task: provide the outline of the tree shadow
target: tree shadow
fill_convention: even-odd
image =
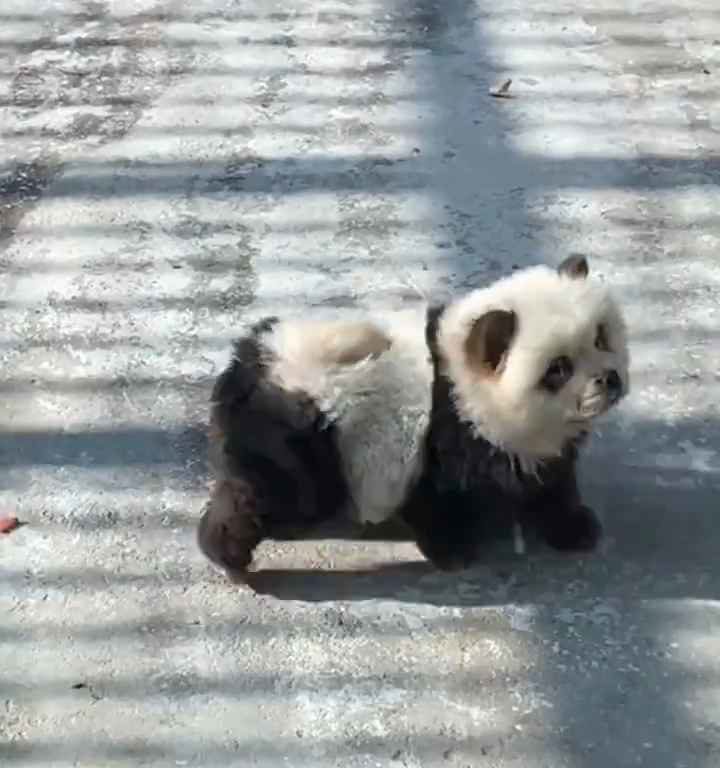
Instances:
[[[253,712],[257,692],[294,702],[322,683],[318,696],[339,696],[330,715],[347,727],[357,699],[369,702],[361,715],[397,714],[396,702],[416,698],[433,713],[431,700],[444,690],[507,709],[497,726],[470,724],[468,735],[409,732],[401,722],[389,738],[318,737],[269,742],[245,736],[241,745],[203,734],[195,719],[191,736],[136,739],[116,734],[56,736],[52,719],[43,737],[0,746],[7,765],[46,764],[56,759],[145,762],[204,760],[204,766],[254,758],[272,766],[292,752],[299,763],[316,768],[329,755],[340,762],[368,754],[402,764],[408,743],[428,759],[454,763],[453,749],[466,750],[474,759],[532,766],[542,759],[577,768],[623,768],[644,761],[656,768],[715,765],[720,741],[711,724],[718,666],[712,657],[720,579],[717,574],[718,420],[670,416],[653,419],[628,416],[609,423],[584,460],[584,488],[606,523],[605,550],[584,558],[560,556],[532,544],[528,557],[516,557],[507,542],[495,542],[480,566],[464,574],[439,574],[420,560],[389,562],[383,542],[404,540],[402,529],[376,531],[373,537],[342,527],[315,532],[315,539],[349,538],[377,548],[377,568],[284,569],[275,555],[252,579],[261,612],[277,600],[260,630],[245,621],[248,592],[233,592],[235,616],[196,627],[182,611],[204,605],[225,588],[190,563],[196,551],[189,510],[107,517],[76,514],[72,530],[90,550],[103,534],[122,533],[121,554],[143,535],[154,544],[108,563],[55,564],[51,541],[65,531],[59,525],[30,539],[28,562],[4,567],[0,579],[6,590],[46,605],[73,597],[92,605],[140,599],[138,619],[84,621],[63,616],[57,627],[8,622],[0,630],[2,640],[56,645],[70,636],[73,658],[120,638],[141,661],[171,656],[157,684],[134,670],[121,676],[101,673],[89,662],[106,705],[155,703],[176,711],[194,699],[207,712],[209,695],[222,695],[242,712]],[[419,146],[400,159],[380,152],[291,153],[207,161],[176,159],[136,163],[79,161],[67,169],[58,161],[7,165],[1,191],[11,208],[3,220],[14,230],[41,195],[53,206],[92,196],[98,206],[183,196],[213,206],[228,190],[240,206],[272,196],[295,205],[322,189],[345,195],[424,195],[430,203],[410,224],[433,227],[432,257],[453,288],[475,285],[521,264],[558,261],[561,239],[541,214],[570,187],[590,198],[601,190],[624,189],[642,195],[706,181],[720,167],[716,151],[692,158],[644,151],[629,159],[599,152],[590,140],[571,157],[519,151],[510,136],[522,120],[508,102],[491,100],[486,91],[503,72],[491,23],[506,11],[470,1],[393,0],[382,5],[390,17],[372,32],[387,40],[352,37],[326,43],[351,47],[359,56],[387,49],[385,62],[340,70],[332,78],[390,77],[405,67],[416,74],[416,92],[392,94],[398,105],[423,104],[398,130],[413,132]],[[3,430],[0,463],[17,492],[32,490],[39,472],[74,472],[62,489],[126,468],[138,482],[157,471],[151,491],[164,484],[198,491],[206,480],[202,428],[136,424],[101,428]],[[435,676],[426,656],[413,674],[298,674],[313,659],[299,652],[276,676],[169,674],[179,660],[224,650],[233,666],[243,666],[247,638],[278,667],[287,660],[272,642],[310,636],[321,627],[329,640],[322,653],[350,637],[352,652],[398,666],[394,642],[405,635],[413,645],[411,659],[454,630],[448,675]],[[122,65],[96,71],[99,78],[111,76],[110,90],[82,94],[73,81],[43,83],[40,59],[20,73],[1,103],[24,110],[85,104],[108,113],[72,123],[67,140],[118,138],[134,126],[159,89],[142,98],[125,91],[135,52],[153,48],[154,39],[133,34],[142,14],[115,32]],[[647,240],[648,232],[688,229],[657,220],[651,210],[621,209],[629,225],[644,229],[632,244],[656,273],[646,285],[644,272],[623,288],[646,299],[639,313],[677,300]],[[99,223],[48,218],[39,222],[37,237],[127,238],[140,254],[155,248],[150,223],[117,219],[114,213]],[[140,313],[133,301],[54,297],[48,337],[21,340],[34,348],[64,343],[57,321],[73,311],[104,323],[113,308],[112,330],[119,333],[123,313]],[[203,283],[209,272],[236,269],[243,282],[255,266],[236,242],[228,260],[209,249],[196,263],[194,288],[202,311],[219,318],[234,295]],[[187,375],[110,375],[46,385],[60,394],[90,394],[188,387]],[[377,247],[389,232],[408,239],[398,271],[420,261],[410,227],[382,210],[371,224],[350,214],[343,237]],[[207,209],[157,234],[221,249],[213,237],[245,235],[225,209],[213,226]],[[492,665],[508,677],[493,683],[463,659],[484,660],[496,638],[488,628],[487,615],[501,617],[508,646],[523,637],[522,660]],[[51,684],[0,683],[0,688],[36,703],[80,693],[54,656]],[[545,78],[569,65],[564,59],[539,61],[544,47],[563,40],[562,30],[534,36],[526,26],[515,32],[532,54],[533,67]],[[314,107],[365,107],[385,96],[374,86],[361,93],[316,93]],[[680,329],[674,314],[638,342],[663,344],[673,329],[692,342],[709,338],[697,317]],[[332,229],[323,212],[318,220],[270,218],[274,231],[287,238]],[[222,333],[248,314],[256,297],[253,280],[236,308],[215,325]],[[259,93],[218,95],[228,110],[276,98],[264,86]],[[149,297],[146,317],[182,309],[185,295]],[[37,384],[14,370],[0,384],[7,399]],[[78,47],[87,60],[106,53],[108,40],[94,31]],[[184,52],[210,46],[180,37],[173,60],[181,77],[190,63]],[[392,631],[383,631],[360,613],[366,602],[377,615],[401,614]],[[577,112],[597,106],[598,93],[582,86],[571,104]],[[594,23],[626,24],[629,12],[598,11]],[[42,273],[65,268],[43,250],[32,264]],[[651,56],[663,40],[653,32],[634,44]],[[56,40],[15,45],[17,51],[59,50]],[[624,259],[625,240],[604,251],[607,265]],[[105,264],[146,268],[111,249]],[[246,71],[208,67],[206,74],[240,78]],[[297,124],[277,117],[277,132],[298,135]],[[367,280],[380,260],[375,256],[357,263]],[[565,103],[561,93],[544,111],[548,122]],[[407,696],[379,706],[376,698],[387,690]],[[509,707],[500,693],[518,684],[521,692]],[[192,396],[204,402],[209,381],[200,378]],[[262,38],[272,48],[289,46],[287,36]],[[91,9],[64,25],[96,21]],[[180,335],[185,356],[195,355],[194,342]],[[158,11],[146,19],[161,26],[171,16]],[[284,283],[272,299],[292,304]],[[7,269],[13,278],[27,272],[23,261]],[[332,632],[318,622],[323,610],[331,614]],[[201,110],[206,94],[184,95]],[[16,303],[10,295],[3,300],[8,319]],[[312,264],[292,252],[300,270]],[[307,98],[298,92],[287,94],[288,103]],[[144,137],[164,135],[162,123]],[[713,96],[698,92],[696,102],[707,103]],[[673,124],[645,121],[659,131]],[[155,401],[140,412],[150,420]],[[35,24],[38,14],[15,15]],[[223,23],[224,11],[207,20]],[[413,613],[428,604],[432,614]]]

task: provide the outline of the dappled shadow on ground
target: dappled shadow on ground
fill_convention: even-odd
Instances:
[[[589,80],[551,96],[537,125],[487,97],[487,85],[502,71],[499,48],[531,57],[535,76],[550,78],[566,70],[562,30],[497,32],[504,13],[482,3],[396,0],[375,23],[367,7],[303,13],[157,11],[115,19],[101,2],[71,14],[0,13],[0,28],[28,24],[27,31],[0,45],[0,106],[13,111],[4,138],[19,151],[0,168],[0,264],[10,286],[2,298],[2,393],[9,418],[0,435],[0,465],[11,493],[30,510],[30,524],[5,541],[0,583],[14,602],[0,638],[18,654],[0,679],[10,740],[0,746],[2,763],[11,766],[101,761],[123,764],[275,765],[290,754],[302,766],[348,765],[357,755],[411,767],[432,759],[463,767],[466,757],[533,766],[539,752],[548,764],[577,768],[715,766],[720,745],[712,707],[719,679],[711,641],[718,628],[718,425],[706,393],[717,381],[679,357],[685,347],[707,352],[717,331],[695,308],[715,283],[687,255],[692,232],[716,229],[717,217],[680,194],[718,179],[718,151],[602,150],[601,137],[629,130],[612,101]],[[681,413],[636,411],[605,429],[584,463],[584,487],[607,526],[604,550],[583,558],[557,555],[532,544],[526,558],[512,555],[508,542],[495,543],[475,569],[442,575],[406,551],[399,562],[388,557],[388,544],[405,540],[401,529],[367,532],[340,525],[308,536],[328,556],[297,562],[305,541],[262,554],[248,589],[209,576],[195,549],[192,531],[206,491],[204,415],[213,366],[167,365],[167,349],[180,359],[201,359],[222,347],[257,298],[259,272],[269,280],[262,297],[271,303],[353,303],[336,291],[288,294],[262,244],[272,234],[290,274],[311,272],[316,264],[300,246],[311,233],[339,249],[346,265],[363,284],[370,280],[389,244],[435,225],[386,202],[367,216],[352,209],[353,196],[425,196],[454,223],[431,240],[452,285],[486,279],[521,263],[557,259],[558,226],[539,214],[570,188],[590,197],[623,189],[632,202],[601,213],[616,226],[611,242],[595,242],[606,265],[634,265],[620,287],[645,316],[634,332],[639,390],[690,391],[700,404]],[[656,75],[686,73],[698,62],[669,60],[667,38],[651,30],[652,14],[593,9],[593,25],[627,31],[615,44],[642,76],[653,58]],[[266,141],[268,136],[307,142],[266,152],[230,150],[208,158],[155,157],[164,141],[192,139]],[[141,121],[162,93],[192,75],[225,87],[214,96],[228,122],[175,125],[177,113],[192,104],[200,116],[211,105],[203,87],[166,100],[154,123]],[[575,151],[520,151],[510,135],[518,126],[527,132],[559,129],[586,139]],[[262,60],[270,51],[349,52],[362,58],[355,66]],[[229,24],[246,24],[229,53],[257,49],[253,66],[209,58]],[[422,128],[415,113],[370,119],[327,117],[328,109],[372,110],[383,106],[427,110]],[[688,115],[636,122],[656,140],[683,130]],[[129,135],[142,146],[139,156],[92,158],[91,153]],[[305,202],[318,194],[334,195],[348,208],[332,218],[324,206],[305,212]],[[416,89],[384,95],[394,76],[415,67]],[[364,33],[330,37],[326,25],[371,19]],[[107,723],[124,717],[137,733],[152,719],[155,735],[137,737]],[[418,296],[403,285],[373,289],[404,301]],[[55,208],[88,200],[97,219]],[[43,355],[86,354],[48,371]],[[710,104],[717,97],[710,86],[692,92],[694,105]],[[280,26],[313,18],[315,29],[292,35]],[[680,291],[671,277],[681,256],[690,267]],[[435,698],[443,701],[437,723],[423,720]],[[284,111],[314,103],[315,117]],[[698,114],[692,136],[705,141],[702,114]],[[397,135],[407,137],[401,150],[383,151]],[[346,543],[366,546],[360,565]],[[209,709],[223,726],[196,718]],[[708,30],[718,25],[718,13],[703,16]],[[302,87],[287,88],[283,78],[302,77]],[[236,109],[256,109],[248,125]],[[252,24],[278,24],[277,35]],[[173,258],[156,257],[170,241]],[[31,218],[38,204],[52,213]],[[73,51],[60,65],[51,56]],[[134,204],[138,215],[117,218]],[[57,24],[53,35],[36,24]]]

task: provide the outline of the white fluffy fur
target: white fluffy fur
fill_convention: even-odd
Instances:
[[[522,271],[451,303],[439,321],[438,345],[448,375],[455,383],[458,413],[474,425],[476,433],[517,457],[526,470],[532,471],[541,460],[557,455],[567,439],[587,429],[592,418],[600,409],[592,407],[598,395],[592,382],[608,368],[617,369],[626,391],[628,387],[628,359],[623,318],[604,285],[591,279],[571,279],[543,266]],[[425,308],[396,315],[383,328],[369,323],[279,323],[264,340],[274,352],[270,376],[287,389],[305,391],[337,419],[340,446],[357,518],[375,524],[388,518],[400,505],[423,463],[423,439],[428,423],[431,404],[432,368],[425,340]],[[518,321],[517,332],[499,376],[479,372],[467,364],[464,342],[474,320],[493,308],[515,311]],[[568,355],[575,363],[574,377],[559,394],[551,395],[537,386],[550,360],[559,355]],[[611,352],[595,349],[598,323],[604,323]]]
[[[277,359],[271,369],[271,378],[290,390],[303,390],[316,398],[321,408],[337,419],[340,449],[354,507],[351,514],[361,521],[378,523],[390,517],[404,499],[409,485],[416,477],[422,462],[422,441],[427,427],[431,401],[432,370],[424,340],[424,315],[422,311],[399,314],[390,321],[384,330],[375,325],[370,335],[377,340],[379,334],[392,341],[392,346],[378,357],[367,356],[354,363],[327,365],[328,354],[317,350],[313,342],[324,337],[338,340],[337,330],[353,328],[352,338],[358,341],[357,327],[352,324],[280,323],[266,340]]]
[[[593,404],[599,395],[593,382],[608,369],[617,370],[626,393],[629,389],[628,356],[625,325],[618,307],[605,285],[598,280],[570,278],[546,267],[536,267],[515,273],[484,289],[475,291],[448,307],[440,322],[438,343],[446,363],[448,374],[455,384],[458,411],[485,439],[517,457],[525,469],[532,471],[537,462],[560,454],[566,441],[587,430],[596,413]],[[474,320],[491,310],[510,310],[516,313],[518,327],[501,374],[497,377],[484,375],[467,365],[464,343]],[[549,362],[560,355],[567,355],[574,363],[574,376],[559,393],[553,395],[537,386]],[[599,323],[604,325],[610,352],[597,349],[595,343]]]

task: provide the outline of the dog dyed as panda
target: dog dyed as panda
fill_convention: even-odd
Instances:
[[[586,259],[572,256],[555,269],[541,266],[525,269],[446,304],[411,316],[401,314],[384,326],[372,323],[263,320],[235,344],[233,360],[215,384],[211,417],[211,462],[215,476],[211,500],[199,526],[198,539],[203,552],[233,578],[242,578],[259,541],[284,529],[308,526],[348,508],[360,522],[377,523],[398,515],[412,528],[421,552],[439,568],[465,567],[477,557],[484,534],[501,521],[533,525],[549,544],[559,549],[592,549],[602,532],[594,513],[582,503],[574,471],[578,450],[594,421],[628,393],[629,383],[625,325],[619,307],[603,283],[589,278]]]

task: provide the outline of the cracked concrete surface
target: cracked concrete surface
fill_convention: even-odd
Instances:
[[[0,505],[29,523],[0,542],[0,762],[4,766],[212,766],[339,768],[512,768],[715,768],[720,760],[718,451],[719,145],[720,14],[714,1],[523,0],[177,1],[4,0],[0,14]],[[587,494],[605,518],[608,534],[602,553],[582,559],[537,550],[517,559],[500,544],[483,565],[459,577],[434,574],[403,539],[329,531],[308,541],[268,543],[262,550],[257,594],[229,586],[211,572],[194,546],[193,526],[205,498],[204,422],[210,382],[228,356],[228,342],[243,324],[269,311],[325,313],[398,306],[482,282],[517,265],[558,261],[573,250],[589,253],[592,267],[616,285],[627,306],[634,353],[634,393],[599,435],[582,467]],[[509,76],[513,99],[491,99],[488,89]]]

